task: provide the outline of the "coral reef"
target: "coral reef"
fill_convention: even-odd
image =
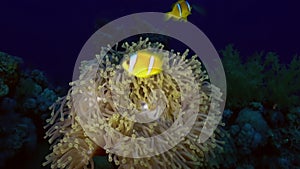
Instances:
[[[286,117],[277,114],[283,114],[279,111],[277,111],[261,106],[263,105],[256,102],[254,103],[250,103],[249,106],[238,112],[236,117],[234,117],[234,122],[224,128],[230,133],[231,144],[226,143],[223,147],[230,147],[231,150],[236,158],[231,158],[220,164],[225,164],[231,161],[231,165],[225,165],[221,168],[274,168],[295,168],[300,166],[297,160],[299,160],[299,151],[300,141],[299,129],[295,123],[299,122],[298,108],[293,109],[288,113]],[[269,118],[273,116],[277,118]],[[225,153],[230,151],[227,149]],[[231,110],[225,110],[229,112]]]
[[[23,62],[21,58],[13,56],[11,56],[5,53],[1,52],[0,53],[0,79],[2,79],[4,84],[6,84],[9,88],[14,86],[17,82],[19,77],[18,78],[20,71],[20,64]]]
[[[220,52],[223,56],[222,60],[226,74],[226,78],[228,83],[228,95],[227,106],[233,108],[241,108],[247,106],[251,102],[260,102],[266,105],[271,105],[268,107],[276,106],[277,108],[286,109],[292,106],[296,106],[300,101],[300,86],[297,84],[300,84],[300,57],[295,56],[288,65],[280,63],[277,54],[270,51],[264,55],[262,52],[255,54],[244,61],[239,54],[239,52],[230,45]]]
[[[37,162],[30,161],[32,156],[24,157],[37,150],[37,144],[42,137],[44,131],[41,131],[44,120],[50,117],[50,112],[48,107],[57,99],[58,95],[54,90],[50,89],[50,85],[41,71],[37,70],[25,70],[21,69],[22,59],[0,52],[0,141],[1,145],[0,152],[0,168],[13,168],[19,165],[23,165],[23,169],[27,167]],[[21,160],[19,164],[15,164],[13,160],[21,157],[25,160]]]
[[[179,115],[178,109],[182,105],[178,98],[184,96],[191,104],[196,103],[191,101],[195,95],[187,92],[185,96],[177,89],[181,81],[176,81],[166,74],[154,76],[148,79],[129,78],[118,65],[125,53],[143,48],[161,46],[152,42],[142,41],[131,45],[124,45],[125,49],[120,51],[105,48],[96,59],[82,63],[82,74],[80,79],[71,83],[71,89],[65,97],[59,97],[64,91],[59,87],[53,88],[42,71],[36,69],[30,70],[23,70],[20,66],[22,59],[0,52],[0,168],[18,168],[21,164],[23,168],[74,168],[113,168],[129,168],[133,166],[137,168],[143,168],[147,165],[153,168],[163,168],[164,164],[170,167],[211,168],[221,168],[225,169],[240,168],[268,168],[277,169],[300,168],[300,134],[299,130],[300,122],[299,93],[299,57],[294,57],[289,64],[282,64],[275,53],[258,53],[249,59],[243,60],[236,49],[231,45],[221,52],[228,82],[228,103],[222,119],[225,125],[217,129],[213,136],[207,143],[199,144],[192,139],[198,135],[207,111],[206,103],[212,98],[207,97],[210,89],[204,72],[198,70],[202,65],[194,58],[186,57],[187,53],[175,55],[183,60],[173,60],[176,56],[169,56],[169,73],[176,72],[186,76],[183,86],[191,86],[188,82],[191,78],[186,74],[198,72],[193,78],[197,82],[203,103],[200,107],[198,119],[189,134],[177,146],[162,154],[150,157],[136,159],[115,155],[110,148],[118,142],[115,135],[111,134],[109,127],[114,129],[129,137],[146,137],[161,133],[167,129]],[[132,122],[121,115],[122,110],[142,109],[141,99],[149,104],[169,105],[160,121],[146,125]],[[92,112],[83,96],[91,97],[90,93],[82,91],[90,91],[93,86],[96,92],[100,109],[102,116],[93,117],[96,113],[86,117],[87,112]],[[45,120],[51,116],[51,111],[53,117],[48,121],[47,136],[52,145],[49,152],[43,137],[45,132],[42,127],[46,123]],[[148,93],[155,86],[165,92],[167,97],[161,97],[160,93]],[[128,85],[133,94],[126,97],[123,89]],[[44,165],[51,164],[47,166],[41,166],[45,153],[50,153]],[[91,77],[90,72],[97,73],[97,77]],[[154,37],[153,41],[161,41],[160,37]],[[89,125],[81,121],[84,116]],[[112,104],[122,98],[120,104]],[[123,75],[115,77],[118,71]],[[155,102],[155,98],[160,98],[159,103]],[[106,147],[106,153],[101,147]],[[157,145],[164,144],[160,141]],[[52,110],[47,109],[51,105]],[[103,126],[105,120],[107,125]]]
[[[230,45],[221,51],[224,67],[228,84],[228,99],[226,105],[227,109],[223,115],[223,120],[227,125],[227,129],[233,139],[237,154],[237,167],[242,168],[296,168],[300,166],[298,162],[299,158],[299,142],[300,138],[299,133],[299,105],[300,99],[299,95],[300,89],[299,85],[300,63],[299,56],[293,57],[291,61],[287,64],[280,63],[277,54],[272,52],[265,53],[257,53],[247,59],[243,60],[238,51]]]
[[[222,61],[225,70],[227,83],[227,91],[228,89],[227,99],[226,103],[228,107],[233,108],[239,108],[247,106],[249,102],[257,101],[261,101],[263,99],[262,94],[256,91],[261,91],[263,86],[262,82],[263,74],[261,65],[256,62],[260,62],[256,59],[258,58],[252,59],[251,63],[247,62],[247,65],[243,65],[241,58],[238,51],[234,49],[232,45],[228,45],[225,49],[221,51],[221,55],[223,56]]]
[[[22,62],[22,60],[20,58],[11,56],[5,53],[1,52],[0,53],[0,98],[9,94],[9,88],[17,83],[19,72],[19,66]]]
[[[188,51],[180,55],[167,52],[162,50],[163,46],[158,43],[151,43],[146,39],[131,44],[123,43],[125,50],[121,53],[115,50],[103,48],[101,53],[93,60],[82,62],[81,74],[78,80],[70,83],[72,87],[66,97],[60,98],[52,107],[52,118],[48,120],[46,136],[51,144],[51,152],[47,157],[44,166],[50,164],[52,168],[94,168],[93,158],[103,147],[108,155],[108,160],[115,163],[120,169],[125,168],[209,168],[218,163],[211,164],[209,159],[214,155],[214,150],[221,149],[223,142],[215,138],[225,136],[220,130],[203,143],[199,143],[200,134],[209,135],[207,128],[218,123],[216,116],[220,114],[218,110],[218,105],[214,104],[213,99],[220,100],[221,94],[218,89],[208,83],[208,76],[201,69],[201,63],[197,61],[195,56],[190,59],[186,59]],[[150,48],[160,52],[164,52],[165,58],[163,72],[148,78],[138,78],[131,76],[120,67],[119,61],[128,54],[140,50]],[[178,124],[173,134],[166,135],[165,139],[152,140],[149,145],[143,141],[148,138],[166,133],[174,125]],[[188,127],[183,122],[191,125],[191,131],[186,135],[184,130]],[[141,123],[134,120],[144,120],[157,119],[149,123]],[[167,148],[166,143],[174,144],[174,147]],[[143,109],[142,104],[147,104],[149,108]],[[213,114],[208,114],[209,109],[213,110]],[[157,113],[163,113],[156,119]],[[179,137],[179,144],[174,143]],[[196,119],[193,125],[193,118]]]
[[[278,168],[295,168],[300,167],[300,163],[299,162],[300,158],[299,154],[300,150],[300,133],[299,129],[300,111],[299,107],[297,107],[289,111],[286,118],[286,124],[283,126],[279,127],[275,126],[275,127],[271,134],[270,139],[270,143],[275,150],[277,150],[278,157],[276,158],[276,162],[278,166],[281,166]]]
[[[13,112],[16,105],[13,99],[8,98],[4,98],[1,103],[0,122],[0,141],[1,145],[0,150],[1,150],[0,159],[0,168],[4,167],[6,160],[18,154],[21,150],[29,152],[35,150],[37,141],[36,128],[32,120],[26,117],[22,117],[20,114]]]
[[[34,116],[34,115],[38,116],[43,120],[49,118],[49,110],[48,108],[55,102],[58,97],[58,94],[54,91],[56,90],[48,88],[47,80],[40,71],[36,70],[32,70],[34,71],[28,71],[23,74],[21,74],[21,77],[16,87],[15,92],[15,96],[18,101],[19,105],[17,109],[29,116]]]
[[[8,94],[9,92],[9,88],[4,82],[2,78],[0,78],[0,97],[2,97]]]
[[[48,81],[43,72],[37,69],[36,69],[32,70],[32,71],[28,73],[27,77],[31,78],[34,81],[39,85],[44,88],[48,87],[49,84]]]
[[[264,119],[261,113],[262,112],[257,111],[247,108],[246,108],[239,112],[238,116],[235,121],[235,122],[230,128],[230,133],[235,142],[237,149],[239,149],[238,153],[243,156],[249,155],[255,151],[260,147],[266,145],[268,136],[270,129],[267,123]]]

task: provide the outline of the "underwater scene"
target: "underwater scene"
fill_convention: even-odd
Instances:
[[[0,169],[252,169],[300,169],[300,46],[299,1],[242,0],[174,0],[158,1],[115,0],[107,1],[94,0],[84,1],[42,1],[32,0],[22,1],[0,1]]]

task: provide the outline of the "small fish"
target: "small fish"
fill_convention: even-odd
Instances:
[[[147,78],[153,75],[158,74],[163,71],[162,70],[163,62],[162,58],[162,54],[149,51],[145,50],[141,50],[134,53],[127,59],[122,62],[122,67],[130,74],[140,78]]]
[[[176,20],[180,20],[187,21],[187,16],[191,14],[191,7],[188,2],[189,1],[182,0],[178,0],[178,2],[176,2],[173,6],[172,11],[167,13],[166,15],[166,19],[174,18]]]

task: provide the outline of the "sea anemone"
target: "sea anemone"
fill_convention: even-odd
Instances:
[[[188,50],[182,54],[162,50],[164,45],[157,43],[151,43],[146,39],[141,39],[137,42],[130,44],[126,43],[122,45],[124,51],[119,51],[110,47],[103,48],[99,55],[93,60],[81,62],[80,75],[79,79],[70,83],[71,88],[66,96],[58,99],[56,103],[51,106],[53,116],[48,121],[46,136],[49,140],[52,152],[46,157],[46,161],[43,165],[51,164],[51,168],[66,168],[70,169],[83,168],[94,168],[93,159],[102,148],[106,150],[110,162],[114,162],[120,168],[204,168],[208,166],[207,157],[214,155],[212,150],[223,143],[214,138],[215,134],[223,135],[219,132],[212,133],[214,126],[218,125],[220,114],[218,102],[222,100],[220,90],[209,82],[209,78],[201,63],[196,56],[188,58]],[[153,49],[164,54],[164,60],[163,71],[159,74],[146,78],[139,78],[129,75],[120,65],[120,61],[133,52],[145,49]],[[209,138],[203,140],[201,136]]]

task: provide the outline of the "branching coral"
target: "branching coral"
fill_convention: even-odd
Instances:
[[[6,54],[7,53],[0,52],[0,76],[4,82],[6,84],[10,87],[15,85],[17,83],[18,77],[18,71],[20,63],[22,63],[22,59],[17,57]]]
[[[257,91],[261,89],[263,85],[262,82],[262,68],[260,65],[260,59],[258,56],[253,58],[245,65],[243,65],[238,51],[234,49],[232,45],[228,45],[221,53],[223,57],[222,61],[224,66],[226,77],[228,94],[227,101],[227,105],[232,108],[241,107],[246,106],[249,102],[254,101],[262,101],[262,95]]]
[[[300,88],[299,84],[300,82],[299,78],[300,70],[300,61],[299,57],[294,57],[291,62],[287,65],[280,63],[277,55],[273,52],[269,52],[264,55],[261,53],[257,53],[252,56],[244,63],[242,61],[238,51],[234,49],[232,45],[230,45],[220,52],[223,56],[222,60],[226,74],[226,78],[228,83],[228,100],[227,105],[232,108],[240,108],[245,106],[249,103],[255,101],[265,103],[271,105],[277,105],[278,108],[285,108],[296,105],[300,100],[299,96]]]
[[[294,57],[288,66],[284,64],[280,64],[278,57],[275,53],[268,53],[266,56],[264,65],[265,69],[265,75],[264,82],[266,87],[265,90],[266,91],[265,95],[268,96],[266,99],[274,104],[276,104],[280,107],[287,107],[294,106],[298,104],[300,100],[299,96],[300,90],[300,85],[299,87],[300,79],[299,81],[300,68],[299,70],[300,61],[299,57]]]
[[[103,147],[109,155],[109,161],[113,162],[121,168],[204,168],[208,166],[208,156],[213,155],[212,149],[219,147],[223,143],[214,138],[215,134],[210,137],[211,128],[219,122],[217,117],[222,113],[217,109],[221,94],[217,87],[209,84],[207,73],[201,70],[201,63],[194,57],[187,59],[188,51],[181,55],[163,51],[163,45],[156,43],[151,43],[146,39],[131,44],[123,43],[124,51],[120,52],[107,48],[103,48],[100,54],[95,59],[83,62],[81,66],[81,73],[79,79],[71,83],[71,88],[66,97],[60,99],[51,107],[53,111],[52,116],[48,121],[46,137],[52,145],[51,148],[52,152],[47,156],[44,165],[51,164],[51,168],[94,168],[92,158]],[[144,79],[131,76],[120,67],[120,59],[128,57],[128,54],[140,50],[150,48],[165,54],[162,73]],[[199,142],[201,134],[209,138],[204,142]],[[142,107],[146,104],[147,108]]]
[[[28,117],[23,117],[18,114],[14,112],[3,112],[3,110],[1,110],[0,115],[0,148],[1,152],[0,159],[0,166],[1,168],[10,166],[6,164],[8,159],[9,159],[20,152],[22,149],[24,153],[27,152],[31,152],[35,150],[36,146],[37,138],[36,133],[36,129],[31,119],[27,118]]]
[[[40,137],[40,127],[46,118],[50,118],[49,107],[57,98],[56,92],[48,88],[50,86],[47,82],[47,80],[41,71],[36,70],[30,71],[26,71],[20,67],[23,59],[4,53],[0,52],[0,144],[1,142],[0,151],[0,168],[15,168],[21,166],[24,168],[40,168],[38,167],[33,167],[36,163],[40,163],[38,159],[32,155],[37,151],[36,147]],[[16,159],[20,163],[15,163]],[[20,157],[23,159],[20,161]]]
[[[8,87],[4,82],[2,78],[0,78],[0,97],[2,97],[8,94],[9,92],[9,88]]]

